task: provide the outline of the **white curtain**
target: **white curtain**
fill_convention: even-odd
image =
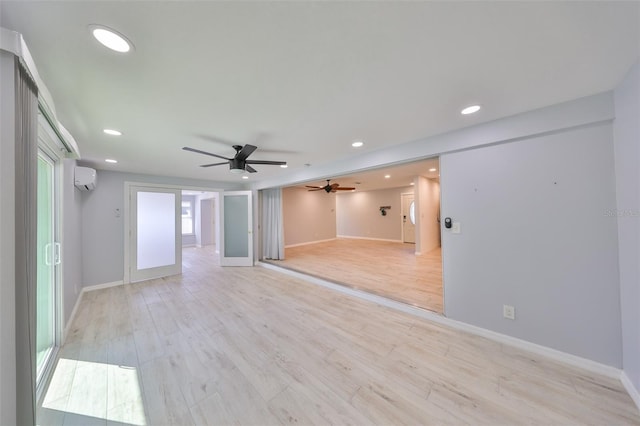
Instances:
[[[284,233],[282,207],[282,191],[280,187],[275,189],[262,190],[263,211],[262,218],[262,235],[263,247],[262,254],[264,259],[279,260],[284,260]]]
[[[36,315],[36,253],[37,141],[37,117],[38,111],[37,86],[19,59],[15,58],[15,182],[15,252],[16,268],[15,277],[16,329],[16,372],[17,424],[35,424],[36,353],[35,349],[36,329],[35,325]]]

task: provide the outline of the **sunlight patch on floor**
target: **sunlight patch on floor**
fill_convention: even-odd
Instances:
[[[133,367],[60,358],[57,365],[42,404],[43,408],[61,412],[135,425],[146,425],[146,420],[142,395],[137,369]]]

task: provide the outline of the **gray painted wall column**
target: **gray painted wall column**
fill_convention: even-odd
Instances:
[[[605,214],[616,204],[613,153],[613,132],[611,122],[602,122],[508,143],[443,155],[441,161],[442,215],[460,223],[460,234],[443,229],[445,314],[451,318],[618,368],[622,366],[618,261],[617,220]],[[515,306],[515,321],[503,318],[504,304]]]
[[[640,63],[636,63],[615,91],[615,104],[616,116],[614,124],[617,205],[612,213],[617,216],[618,222],[619,256],[622,327],[623,369],[639,394],[640,392]]]

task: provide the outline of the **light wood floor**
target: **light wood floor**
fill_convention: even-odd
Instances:
[[[592,424],[605,425],[640,424],[640,415],[618,380],[602,377],[516,349],[302,281],[265,268],[220,268],[213,262],[210,250],[184,249],[185,272],[180,276],[89,292],[83,298],[38,415],[39,424],[118,424],[179,425],[232,424],[236,425],[319,424],[357,425],[444,424]]]
[[[358,239],[338,239],[285,249],[285,261],[267,261],[272,264],[308,274],[351,287],[439,313],[443,313],[442,266],[441,249],[437,249],[421,255],[415,255],[415,245],[411,244]]]

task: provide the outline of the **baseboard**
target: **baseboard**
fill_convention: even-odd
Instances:
[[[373,238],[369,237],[353,236],[342,235],[338,235],[337,238],[350,239],[368,240],[373,241],[391,242],[396,243],[403,243],[403,240],[391,239]]]
[[[85,292],[103,289],[113,287],[119,286],[124,284],[122,280],[118,280],[120,281],[117,281],[106,283],[89,286],[83,287],[83,292]]]
[[[621,379],[621,370],[604,364],[534,343],[445,317],[436,313],[420,308],[391,300],[384,297],[368,293],[341,285],[269,264],[262,263],[259,265],[300,279],[356,297],[407,313],[456,329],[487,338],[494,341],[530,352],[576,367],[598,374],[617,379]]]
[[[625,371],[622,371],[620,377],[621,382],[634,402],[640,412],[640,392],[634,385],[631,380],[628,376]]]
[[[503,334],[466,323],[443,317],[443,323],[455,328],[480,336],[520,349],[530,352],[576,367],[601,375],[616,379],[620,379],[621,370],[615,367],[610,366],[588,359],[518,338]]]
[[[286,245],[284,247],[285,249],[295,247],[308,245],[320,243],[324,242],[333,241],[337,239],[335,238],[332,238],[328,239],[318,240],[306,242],[302,243]]]

